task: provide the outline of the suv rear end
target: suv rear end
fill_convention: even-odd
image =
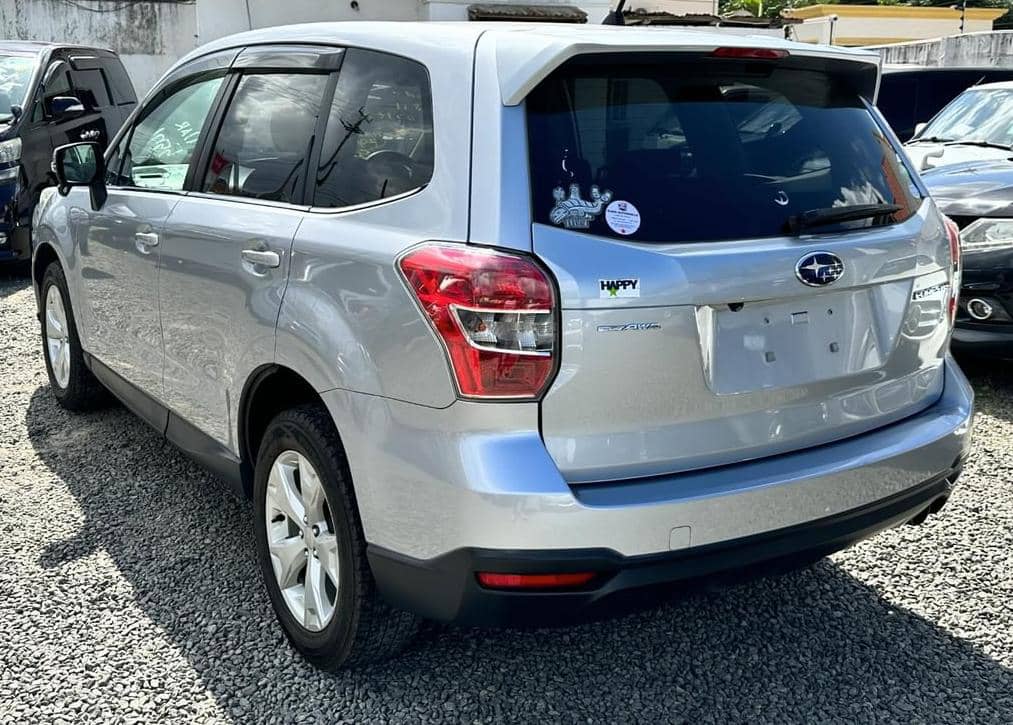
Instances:
[[[356,474],[372,569],[387,599],[430,617],[474,624],[565,618],[622,590],[777,560],[810,561],[887,527],[922,518],[942,506],[963,465],[972,411],[972,391],[947,353],[959,283],[959,248],[955,229],[936,210],[873,105],[878,73],[875,57],[780,44],[759,48],[723,45],[730,39],[691,34],[680,50],[659,46],[657,32],[601,29],[576,42],[557,31],[544,31],[540,50],[519,34],[486,34],[477,47],[470,245],[422,244],[401,256],[398,269],[447,356],[460,400],[441,411],[389,405],[377,428],[355,435],[372,470]],[[393,514],[399,526],[376,525]],[[339,430],[346,417],[334,401]]]

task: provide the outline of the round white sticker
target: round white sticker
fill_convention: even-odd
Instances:
[[[611,230],[616,233],[625,236],[634,234],[639,228],[641,224],[641,217],[639,211],[631,202],[617,200],[610,203],[606,209],[604,214],[606,222]]]

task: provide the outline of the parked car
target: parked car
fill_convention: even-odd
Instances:
[[[951,101],[968,88],[986,83],[1005,81],[1013,81],[1013,68],[979,67],[943,67],[900,65],[884,65],[877,105],[901,141],[907,141],[915,135],[918,126],[928,122]]]
[[[927,124],[916,132],[915,137],[904,146],[907,154],[920,171],[966,161],[994,159],[1007,159],[1013,156],[1013,81],[981,85],[968,89],[949,104]]]
[[[317,666],[331,668],[383,656],[409,637],[419,617],[478,626],[568,620],[640,588],[732,569],[810,562],[887,527],[921,520],[942,506],[961,471],[969,443],[973,392],[948,354],[959,270],[959,240],[866,102],[877,84],[878,56],[853,50],[689,31],[594,27],[350,23],[273,28],[215,41],[183,59],[147,97],[102,158],[94,143],[64,147],[54,157],[61,186],[39,205],[33,270],[52,394],[68,410],[88,409],[109,389],[162,435],[254,498],[256,549],[273,607],[290,641]]]
[[[103,148],[137,103],[133,87],[119,57],[111,51],[95,48],[23,41],[1,41],[0,46],[0,263],[31,259],[31,220],[41,189],[55,182],[50,167],[54,149],[62,145],[83,140],[95,141]]]
[[[953,347],[962,352],[1013,357],[1013,161],[993,161],[967,162],[927,171],[923,178],[938,207],[952,218],[962,229],[962,246],[964,258],[963,278],[956,325],[952,342]]]

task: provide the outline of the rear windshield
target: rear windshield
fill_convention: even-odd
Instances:
[[[641,64],[605,62],[600,58],[571,61],[538,86],[526,100],[534,221],[596,234],[654,242],[688,242],[770,237],[788,234],[790,219],[811,211],[853,205],[884,204],[900,206],[899,211],[873,218],[822,225],[811,233],[835,232],[903,221],[916,211],[922,198],[897,149],[879,127],[855,87],[855,78],[822,67],[810,68],[797,59],[751,61],[672,57]]]

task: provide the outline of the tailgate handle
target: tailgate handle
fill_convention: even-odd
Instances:
[[[251,264],[262,267],[275,268],[279,267],[281,262],[280,256],[277,252],[266,250],[245,249],[241,253],[243,260]]]

